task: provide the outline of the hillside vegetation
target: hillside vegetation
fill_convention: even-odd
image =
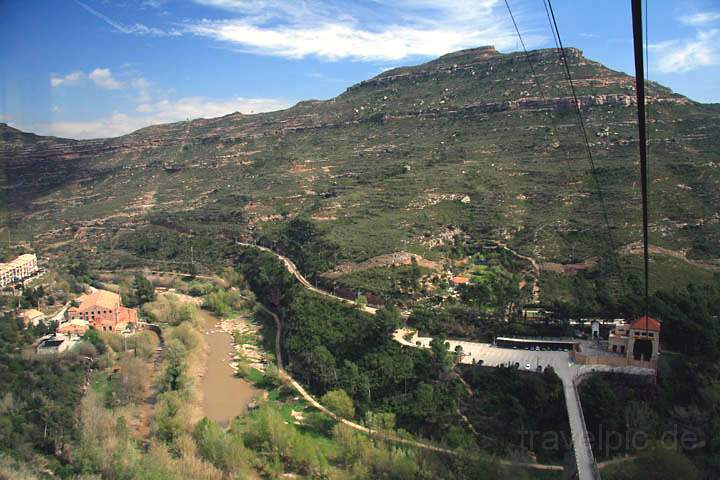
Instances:
[[[322,226],[323,241],[335,248],[311,269],[345,261],[363,261],[381,254],[407,250],[437,260],[453,231],[479,239],[500,240],[541,262],[567,264],[609,255],[611,245],[595,180],[591,175],[577,119],[557,54],[553,49],[529,52],[538,79],[533,79],[524,53],[500,53],[487,46],[449,54],[422,65],[391,70],[353,86],[334,99],[302,102],[287,110],[254,115],[233,114],[222,117],[154,126],[114,139],[79,141],[37,136],[0,126],[0,153],[5,169],[11,239],[47,246],[72,238],[92,244],[112,245],[130,229],[149,224],[205,237],[257,239],[300,215]],[[692,263],[676,260],[684,278],[719,268],[720,246],[719,106],[696,103],[652,82],[647,87],[651,169],[651,242]],[[604,197],[615,246],[619,248],[639,240],[639,200],[634,79],[586,58],[577,49],[567,51]],[[633,249],[620,257],[621,264],[635,265]],[[189,252],[180,249],[177,261],[189,261]]]

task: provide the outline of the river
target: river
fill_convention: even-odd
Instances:
[[[235,417],[244,413],[251,402],[260,391],[246,380],[236,377],[230,363],[234,352],[231,335],[227,332],[221,330],[218,319],[207,312],[201,311],[201,330],[207,343],[207,352],[206,369],[200,384],[203,399],[202,406],[204,415],[223,426],[227,426]]]

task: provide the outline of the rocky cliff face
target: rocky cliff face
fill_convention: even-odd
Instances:
[[[37,231],[49,231],[58,226],[131,224],[176,217],[208,228],[242,224],[245,235],[263,228],[269,222],[302,214],[324,221],[349,258],[360,259],[413,245],[423,249],[423,235],[434,235],[452,223],[477,236],[501,237],[538,256],[559,261],[570,243],[589,257],[603,228],[594,179],[590,178],[571,97],[555,50],[502,54],[490,46],[452,53],[418,66],[393,69],[347,89],[341,96],[325,101],[305,101],[283,111],[254,115],[231,114],[223,117],[149,127],[119,138],[84,141],[39,137],[0,124],[0,156],[7,179],[5,189],[15,221],[36,222]],[[695,103],[657,84],[648,85],[650,143],[653,161],[653,227],[666,246],[696,245],[718,238],[720,108]],[[635,96],[633,78],[586,59],[578,49],[566,50],[612,219],[621,242],[635,241],[637,199]],[[419,210],[409,207],[436,198],[469,198],[464,204],[449,199]],[[387,232],[380,240],[366,234],[378,230]],[[682,229],[676,225],[702,225],[695,229]]]

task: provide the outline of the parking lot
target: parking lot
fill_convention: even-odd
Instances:
[[[536,371],[539,364],[543,369],[548,366],[552,366],[556,371],[566,369],[570,360],[568,351],[533,350],[517,348],[500,348],[488,343],[484,343],[449,340],[450,351],[454,351],[457,346],[461,346],[465,355],[461,363],[476,363],[480,361],[487,366],[512,366],[516,364],[522,369],[526,369],[526,365],[530,364],[530,370]],[[422,347],[428,347],[432,338],[424,337],[415,337],[412,344],[419,341]]]

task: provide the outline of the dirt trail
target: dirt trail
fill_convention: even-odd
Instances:
[[[276,333],[275,344],[277,364],[280,378],[291,385],[304,399],[314,407],[337,421],[342,423],[353,429],[390,442],[403,444],[423,449],[451,455],[460,455],[456,451],[428,443],[401,438],[391,434],[374,430],[341,417],[337,415],[321,404],[284,370],[281,353],[282,323],[279,318],[274,312],[258,302],[260,307],[273,318],[276,324]],[[270,249],[251,244],[241,244],[249,247],[256,248],[270,252],[280,259],[289,271],[307,288],[342,302],[349,302],[345,299],[335,296],[330,293],[312,287],[297,270],[292,262],[288,259]],[[542,470],[549,470],[562,471],[563,467],[559,465],[553,465],[534,463],[522,463],[505,460],[497,460],[500,464],[508,466],[517,466]],[[375,315],[376,310],[366,306],[366,312]]]
[[[143,441],[147,441],[150,434],[150,425],[153,418],[157,396],[160,392],[159,384],[157,380],[159,371],[163,357],[164,343],[160,337],[158,337],[158,345],[155,350],[151,359],[152,367],[148,370],[149,374],[145,386],[145,399],[142,404],[137,419],[137,424],[134,429],[135,437]]]
[[[708,260],[705,261],[688,259],[685,252],[666,248],[651,244],[648,251],[652,254],[669,256],[680,260],[690,265],[716,272],[720,272],[720,259]],[[619,248],[619,253],[622,255],[643,255],[643,247],[642,242],[634,242]]]
[[[540,271],[540,264],[532,257],[521,254],[508,246],[504,243],[496,241],[492,241],[496,246],[506,250],[518,258],[528,261],[532,267],[533,284],[532,289],[532,298],[535,303],[539,302],[541,292],[539,283]],[[526,282],[522,279],[519,284],[519,288],[523,289],[526,284]]]

